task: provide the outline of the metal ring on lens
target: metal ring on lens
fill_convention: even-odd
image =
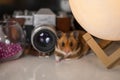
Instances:
[[[39,52],[43,52],[44,53],[43,51],[41,51],[37,48],[36,47],[34,43],[34,38],[36,34],[43,30],[48,30],[52,32],[55,36],[56,39],[56,33],[54,27],[52,26],[42,25],[44,26],[39,26],[37,27],[32,31],[31,40],[32,45],[34,48],[35,49]],[[45,51],[45,54],[46,53],[51,51]]]

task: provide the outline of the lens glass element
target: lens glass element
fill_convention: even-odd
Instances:
[[[39,51],[44,52],[49,52],[53,50],[55,46],[56,42],[56,35],[50,30],[47,29],[43,29],[39,31],[34,35],[33,39],[33,43],[34,45]]]
[[[49,34],[44,32],[40,33],[40,34],[37,39],[37,42],[43,45],[44,46],[48,45],[50,42],[51,38]]]

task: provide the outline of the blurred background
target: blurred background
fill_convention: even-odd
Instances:
[[[2,18],[3,14],[9,14],[9,15],[13,13],[15,9],[16,10],[23,10],[27,9],[28,10],[32,10],[36,11],[40,8],[49,8],[53,10],[54,13],[55,11],[55,13],[60,10],[60,1],[62,0],[0,0],[0,20]]]

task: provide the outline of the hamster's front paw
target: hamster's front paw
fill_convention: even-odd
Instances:
[[[57,63],[61,61],[62,59],[63,58],[55,55],[55,59]]]

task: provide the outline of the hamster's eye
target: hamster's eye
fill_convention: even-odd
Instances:
[[[66,46],[65,45],[64,41],[63,43],[62,41],[62,47]]]
[[[73,45],[73,43],[71,41],[69,45],[70,45],[71,48]]]

